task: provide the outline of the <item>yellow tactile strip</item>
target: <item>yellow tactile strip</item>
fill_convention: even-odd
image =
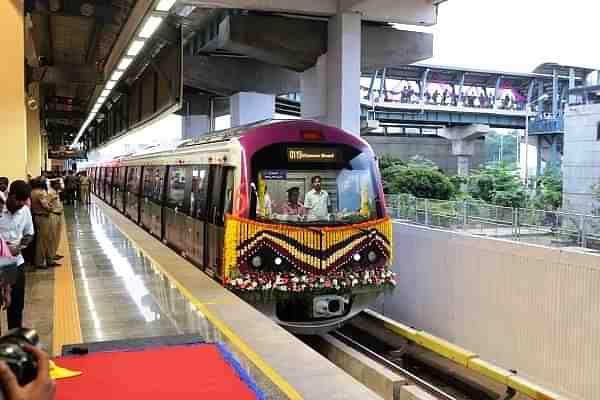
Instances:
[[[64,222],[61,233],[61,241],[59,246],[58,253],[64,256],[61,266],[55,268],[54,279],[54,313],[52,341],[53,342],[52,351],[53,355],[59,355],[63,345],[68,344],[82,343],[82,337],[80,319],[76,291],[73,274],[71,257],[66,230],[66,225]]]

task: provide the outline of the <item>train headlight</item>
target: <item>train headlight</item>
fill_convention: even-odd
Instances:
[[[359,253],[355,253],[352,257],[355,262],[359,262],[361,259],[361,255]]]
[[[372,263],[376,261],[377,259],[377,253],[375,251],[371,250],[370,250],[367,255],[367,257],[368,261]]]
[[[257,268],[263,265],[263,261],[261,257],[257,255],[252,258],[251,262],[253,266],[253,267]]]
[[[283,260],[282,261],[281,257],[275,257],[274,261],[275,265],[279,266],[280,265],[282,264]]]

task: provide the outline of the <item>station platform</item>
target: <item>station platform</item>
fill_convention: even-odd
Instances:
[[[195,335],[205,342],[218,344],[224,348],[269,399],[378,399],[377,395],[265,316],[230,292],[148,233],[98,199],[89,206],[66,207],[65,212],[65,225],[59,253],[65,256],[62,265],[51,270],[28,271],[26,295],[25,324],[38,330],[47,350],[54,356],[60,355],[64,346],[127,339]]]

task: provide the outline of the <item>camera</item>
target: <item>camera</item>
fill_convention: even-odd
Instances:
[[[19,385],[23,386],[34,380],[37,375],[37,368],[38,368],[36,356],[24,349],[24,345],[38,346],[39,341],[39,337],[36,331],[32,329],[22,328],[11,329],[6,335],[0,337],[0,361],[4,361],[12,371],[16,377]]]

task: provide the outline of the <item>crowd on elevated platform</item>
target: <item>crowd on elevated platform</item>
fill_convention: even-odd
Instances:
[[[419,90],[415,89],[411,86],[406,86],[401,90],[384,90],[382,95],[381,90],[375,88],[372,92],[372,99],[369,96],[368,88],[361,88],[362,96],[364,100],[373,100],[382,103],[419,104],[460,107],[494,109],[517,111],[521,111],[525,109],[526,100],[519,100],[514,96],[507,94],[498,97],[485,93],[481,89],[478,94],[475,90],[467,91],[463,91],[460,95],[456,90],[445,89],[443,90],[439,89],[425,90],[422,97]]]

